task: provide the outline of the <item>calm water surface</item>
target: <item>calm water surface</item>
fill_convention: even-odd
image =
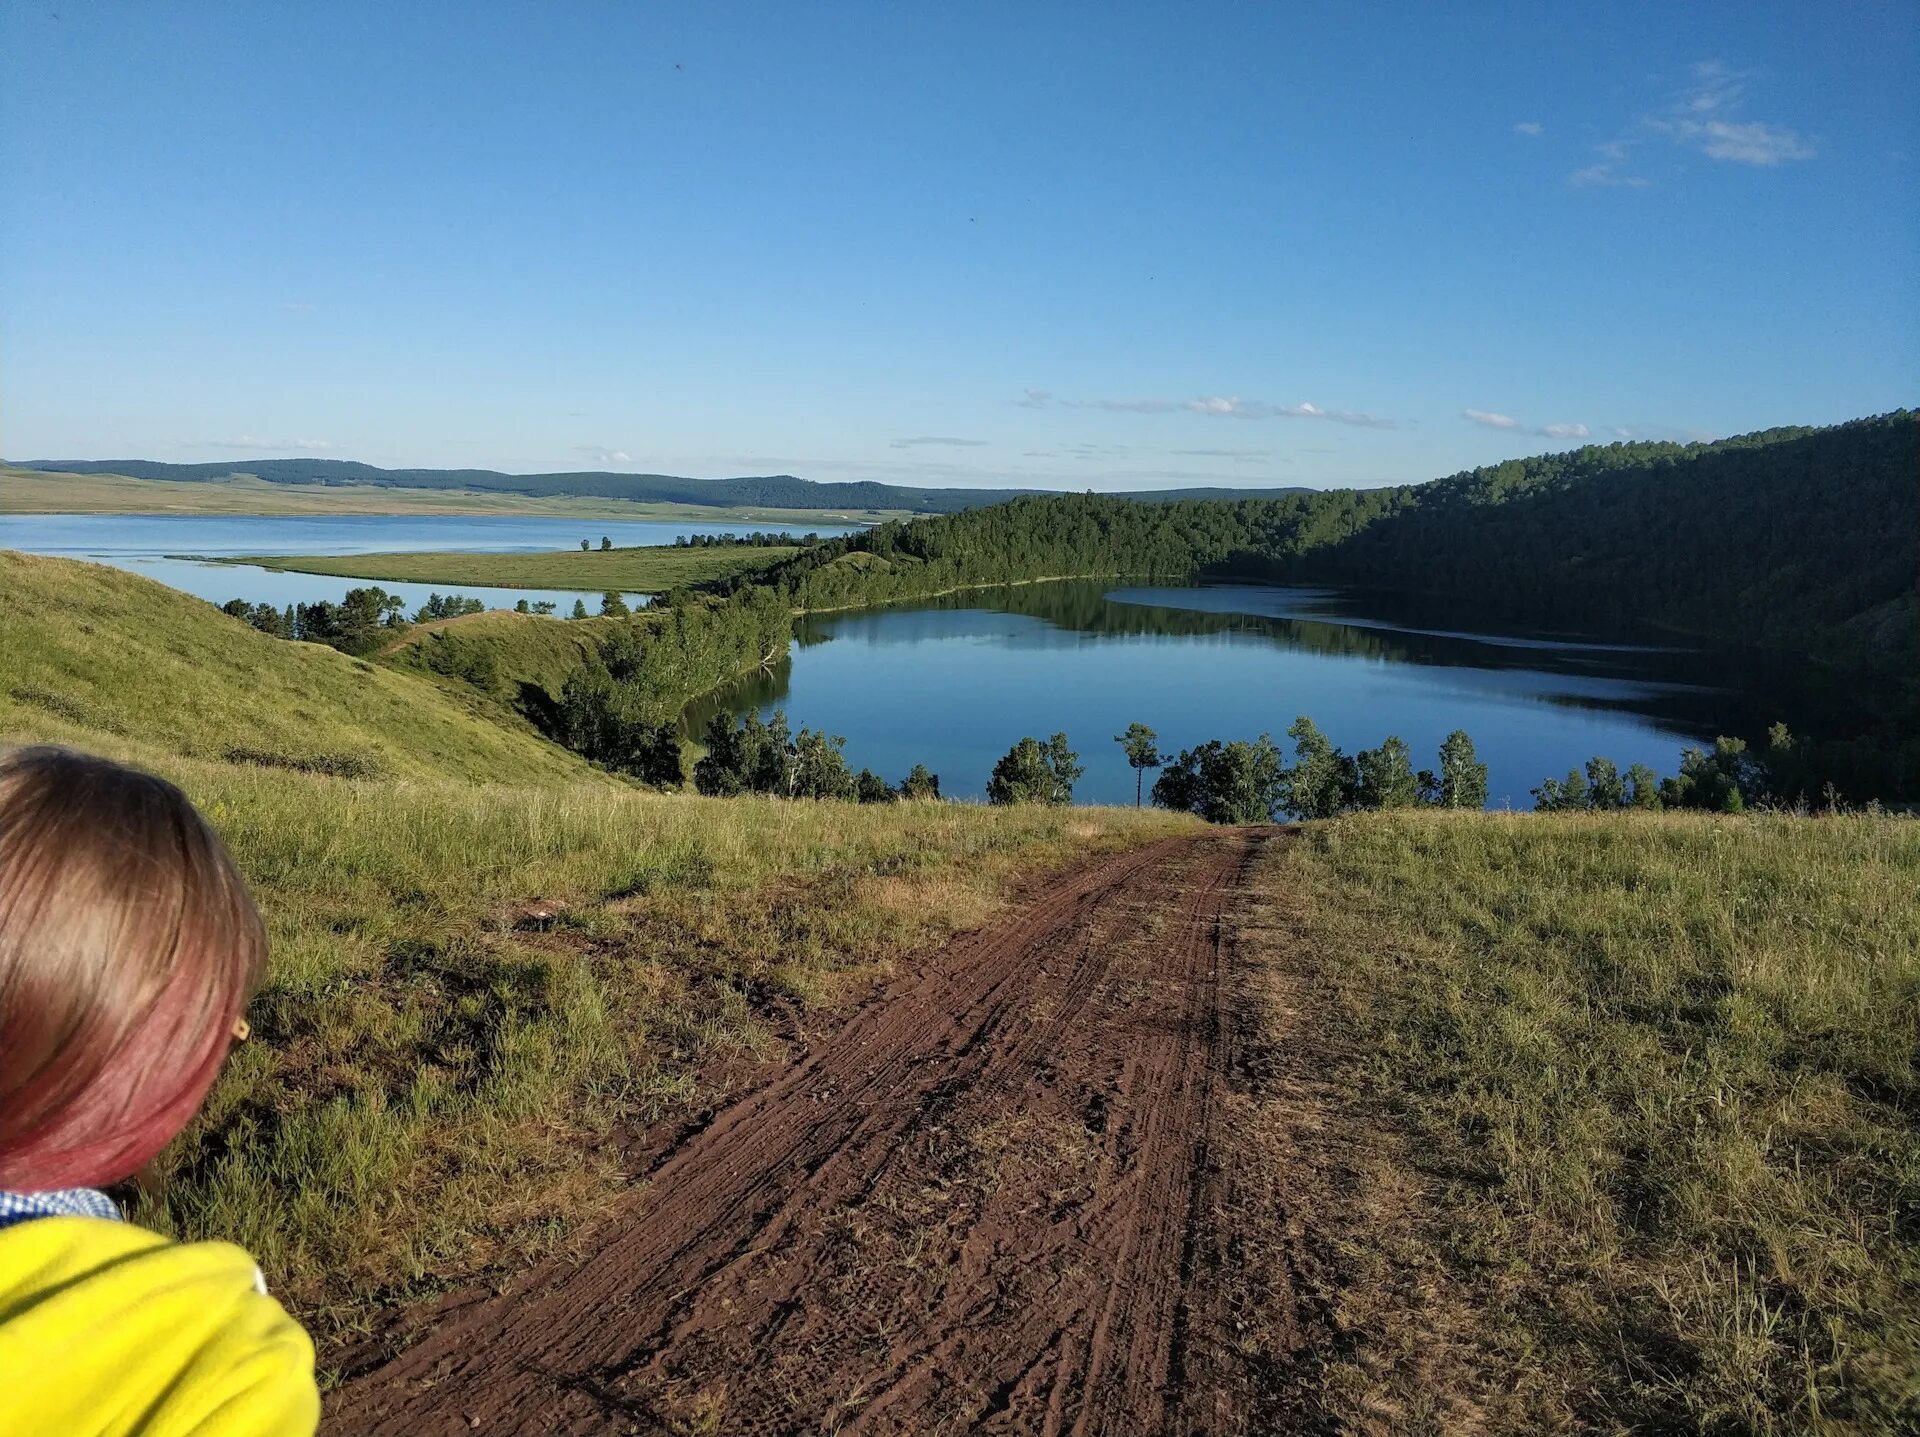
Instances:
[[[281,607],[289,603],[337,600],[347,589],[370,581],[196,561],[192,556],[319,554],[335,555],[452,550],[519,552],[576,548],[583,538],[596,546],[603,535],[619,546],[668,544],[683,535],[752,531],[845,534],[852,526],[826,524],[799,529],[746,522],[687,523],[514,516],[248,516],[0,515],[0,547],[107,563],[131,570],[219,604],[236,597]],[[512,608],[519,600],[555,602],[565,614],[582,593],[468,585],[456,589],[493,607]],[[377,581],[416,608],[434,592],[456,591],[444,586]],[[599,593],[583,595],[597,610]]]
[[[846,736],[848,761],[898,780],[916,761],[929,764],[950,796],[981,797],[994,761],[1022,736],[1067,731],[1087,770],[1075,793],[1082,802],[1132,802],[1135,778],[1111,738],[1135,720],[1156,728],[1163,750],[1269,732],[1291,752],[1283,730],[1304,712],[1349,753],[1396,733],[1411,745],[1415,767],[1437,767],[1437,746],[1452,728],[1466,728],[1489,766],[1491,806],[1532,807],[1529,788],[1596,754],[1672,773],[1682,747],[1721,732],[1754,733],[1784,713],[1740,688],[1748,670],[1737,656],[1587,635],[1542,635],[1471,624],[1461,612],[1329,590],[1228,585],[1193,588],[1132,588],[1061,582],[952,597],[930,604],[806,619],[787,664],[714,696],[686,716],[695,729],[713,712],[786,709],[791,721]]]

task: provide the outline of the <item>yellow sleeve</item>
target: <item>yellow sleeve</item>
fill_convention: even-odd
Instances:
[[[0,1230],[0,1431],[14,1437],[312,1437],[320,1411],[310,1339],[273,1299],[255,1290],[256,1266],[243,1250],[225,1243],[174,1244],[130,1225],[89,1218],[37,1218]]]

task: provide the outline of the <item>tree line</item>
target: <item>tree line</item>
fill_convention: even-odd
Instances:
[[[795,535],[780,531],[756,531],[740,534],[729,531],[717,534],[677,535],[672,543],[675,548],[767,547],[812,547],[823,542],[818,532]]]

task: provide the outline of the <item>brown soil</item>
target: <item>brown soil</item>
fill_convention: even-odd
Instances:
[[[1277,1417],[1259,1374],[1319,1346],[1323,1333],[1277,1278],[1263,1288],[1256,1363],[1236,1312],[1238,1236],[1223,1225],[1237,1205],[1231,1122],[1249,1018],[1236,979],[1232,936],[1248,870],[1274,830],[1218,830],[1084,864],[993,925],[960,939],[884,986],[832,1035],[671,1149],[627,1211],[600,1232],[587,1258],[547,1263],[501,1293],[440,1312],[427,1336],[389,1362],[352,1379],[328,1400],[332,1433],[887,1433],[1026,1432],[1067,1434],[1232,1433]]]

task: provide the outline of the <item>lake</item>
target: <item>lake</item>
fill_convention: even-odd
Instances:
[[[272,571],[257,566],[210,563],[179,556],[328,554],[440,551],[527,552],[576,548],[583,538],[596,547],[603,535],[620,547],[669,544],[681,536],[752,531],[840,535],[858,526],[824,524],[802,528],[742,522],[700,523],[607,520],[505,515],[463,516],[330,515],[326,516],[130,515],[0,515],[0,547],[113,564],[219,604],[235,597],[276,606],[339,599],[347,589],[374,582],[417,608],[434,592],[458,592],[498,608],[512,608],[519,600],[554,602],[567,613],[580,592],[467,585],[458,588]],[[599,593],[583,595],[597,610]]]
[[[1754,734],[1777,718],[1806,720],[1805,704],[1781,709],[1743,655],[1590,635],[1544,635],[1478,622],[1460,608],[1317,589],[1232,585],[1148,588],[1069,582],[978,592],[921,604],[807,618],[785,664],[711,696],[686,714],[692,732],[713,713],[786,710],[791,722],[845,736],[847,761],[897,781],[918,761],[937,772],[949,797],[981,798],[993,764],[1019,737],[1065,730],[1087,769],[1074,794],[1080,802],[1133,802],[1134,778],[1112,737],[1137,720],[1157,729],[1163,751],[1268,732],[1292,755],[1283,730],[1303,712],[1350,754],[1396,733],[1412,746],[1414,767],[1438,768],[1437,748],[1448,731],[1466,728],[1490,767],[1490,805],[1531,808],[1529,789],[1596,754],[1673,773],[1681,748],[1722,732]]]

